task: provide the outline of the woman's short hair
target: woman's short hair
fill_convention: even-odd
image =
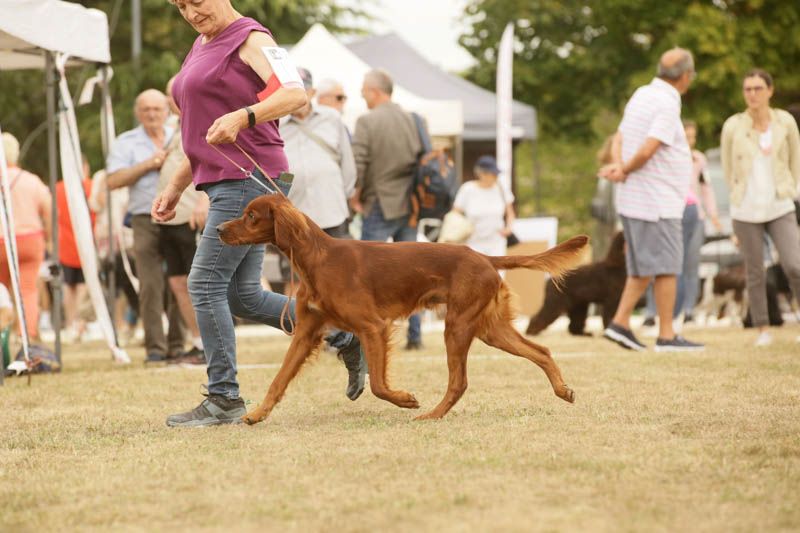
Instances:
[[[773,79],[771,75],[766,71],[758,68],[754,68],[746,73],[743,79],[758,77],[764,80],[767,86],[767,87],[771,88],[773,85]]]
[[[7,132],[3,132],[2,137],[2,145],[8,165],[17,165],[19,157],[20,146],[18,140],[11,134]]]

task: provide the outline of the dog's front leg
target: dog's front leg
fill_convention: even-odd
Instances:
[[[283,362],[270,387],[262,403],[255,409],[242,418],[248,424],[255,424],[267,418],[275,406],[282,398],[289,384],[299,371],[303,364],[320,344],[322,340],[324,320],[318,313],[308,312],[298,312],[295,334]],[[300,305],[298,301],[298,311],[300,311]]]

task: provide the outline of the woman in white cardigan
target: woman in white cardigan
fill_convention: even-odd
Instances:
[[[730,191],[731,214],[733,225],[745,263],[749,303],[754,324],[759,330],[756,346],[770,345],[772,338],[768,331],[768,320],[764,263],[764,236],[769,235],[780,257],[780,263],[788,278],[795,297],[800,298],[800,238],[793,200],[800,180],[800,133],[796,122],[788,112],[771,108],[769,104],[774,89],[771,75],[757,68],[746,75],[743,82],[743,94],[747,107],[746,111],[729,117],[723,126],[721,144],[723,169]]]

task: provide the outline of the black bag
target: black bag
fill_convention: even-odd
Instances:
[[[447,212],[451,210],[458,187],[455,165],[442,150],[433,150],[429,136],[419,115],[412,113],[423,149],[423,153],[419,158],[414,170],[410,199],[411,207],[410,226],[415,227],[420,219],[429,218],[441,220]]]

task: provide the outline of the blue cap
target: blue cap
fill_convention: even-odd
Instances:
[[[488,155],[484,155],[479,158],[475,164],[475,167],[484,171],[490,172],[494,174],[499,174],[500,170],[497,165],[496,159],[492,156]]]

